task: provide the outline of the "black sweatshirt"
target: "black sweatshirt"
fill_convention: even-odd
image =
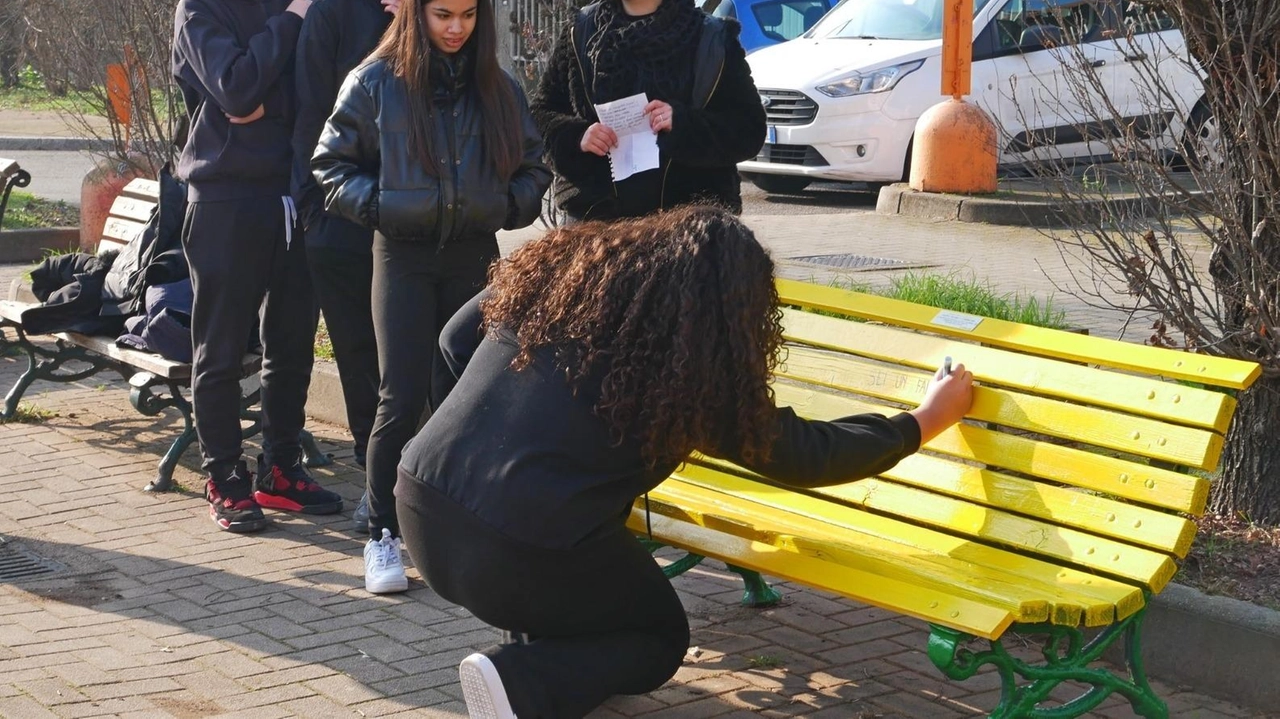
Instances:
[[[613,445],[606,422],[593,412],[599,391],[573,393],[562,371],[557,372],[551,349],[536,351],[531,365],[518,372],[509,367],[518,350],[511,334],[500,331],[481,342],[480,294],[461,309],[444,328],[440,341],[446,362],[460,382],[402,454],[400,470],[451,498],[494,529],[518,541],[550,549],[565,549],[624,521],[635,498],[657,486],[678,467],[674,462],[648,469],[634,440]],[[869,413],[828,422],[800,419],[790,407],[776,410],[780,432],[768,463],[753,466],[732,455],[724,457],[778,481],[798,487],[815,487],[852,481],[885,471],[919,448],[920,430],[913,416],[905,413],[889,418]]]
[[[188,140],[179,159],[176,175],[189,183],[188,196],[191,201],[215,201],[288,194],[291,168],[291,141],[294,113],[293,58],[303,18],[285,11],[289,0],[179,0],[175,14],[172,70],[182,92],[190,123]],[[248,117],[261,105],[266,112],[260,120],[242,125],[232,125],[227,116]]]
[[[297,52],[297,115],[293,137],[294,154],[292,192],[305,228],[324,210],[324,197],[311,172],[310,161],[326,122],[332,112],[341,85],[347,74],[364,60],[378,43],[392,19],[379,0],[317,0],[309,10],[299,38]],[[329,233],[324,239],[343,244],[352,233]],[[363,247],[350,246],[345,249],[369,251],[368,231],[363,231],[355,236],[363,236]],[[309,246],[314,242],[309,233],[307,239]]]

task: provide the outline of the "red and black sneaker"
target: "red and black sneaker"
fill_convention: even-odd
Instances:
[[[341,496],[318,485],[307,473],[300,458],[291,465],[284,467],[274,464],[267,466],[263,455],[258,455],[259,472],[254,485],[254,498],[260,506],[273,509],[310,514],[331,514],[341,512],[343,505]]]
[[[267,521],[253,495],[253,483],[244,462],[240,461],[231,475],[223,480],[208,479],[206,486],[206,498],[210,505],[209,513],[211,518],[222,530],[241,533],[259,531],[267,526]]]

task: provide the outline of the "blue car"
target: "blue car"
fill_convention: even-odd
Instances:
[[[834,4],[834,0],[718,0],[708,0],[702,6],[704,10],[719,18],[730,18],[738,20],[742,27],[740,39],[745,50],[749,53],[758,48],[793,39],[810,29]]]

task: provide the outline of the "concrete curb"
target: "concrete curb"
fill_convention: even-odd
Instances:
[[[1280,684],[1274,680],[1280,673],[1280,612],[1230,598],[1208,595],[1184,585],[1170,584],[1162,593],[1153,599],[1144,622],[1142,653],[1149,675],[1167,682],[1190,686],[1207,694],[1269,711],[1280,705]]]
[[[1096,214],[1105,209],[1128,216],[1153,214],[1159,210],[1148,198],[1135,195],[1099,196],[1098,200],[1064,203],[1061,198],[1031,199],[1038,196],[1027,193],[1013,193],[1003,196],[972,196],[941,193],[919,192],[902,183],[881,187],[875,211],[879,214],[908,216],[932,220],[950,220],[1001,225],[1036,227],[1059,227],[1071,225],[1073,218],[1085,213]]]
[[[1280,706],[1280,684],[1273,679],[1280,675],[1280,612],[1238,600],[1208,595],[1184,585],[1171,584],[1152,600],[1145,619],[1142,640],[1143,659],[1149,676],[1170,683],[1189,686],[1200,692],[1238,703],[1264,709]],[[335,364],[328,361],[316,361],[306,410],[308,415],[326,422],[345,427],[347,423],[341,388]],[[1123,663],[1123,645],[1118,643],[1108,657],[1112,662]]]
[[[79,227],[60,227],[53,228],[13,229],[0,231],[0,263],[34,262],[42,258],[45,250],[73,251],[78,249],[80,237]]]
[[[114,143],[108,140],[96,138],[62,137],[10,136],[0,138],[0,152],[9,151],[90,151],[106,152],[114,148]]]

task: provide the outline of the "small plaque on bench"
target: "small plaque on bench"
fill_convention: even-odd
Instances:
[[[932,324],[970,332],[977,328],[984,318],[979,316],[947,310],[941,310],[931,321]]]

